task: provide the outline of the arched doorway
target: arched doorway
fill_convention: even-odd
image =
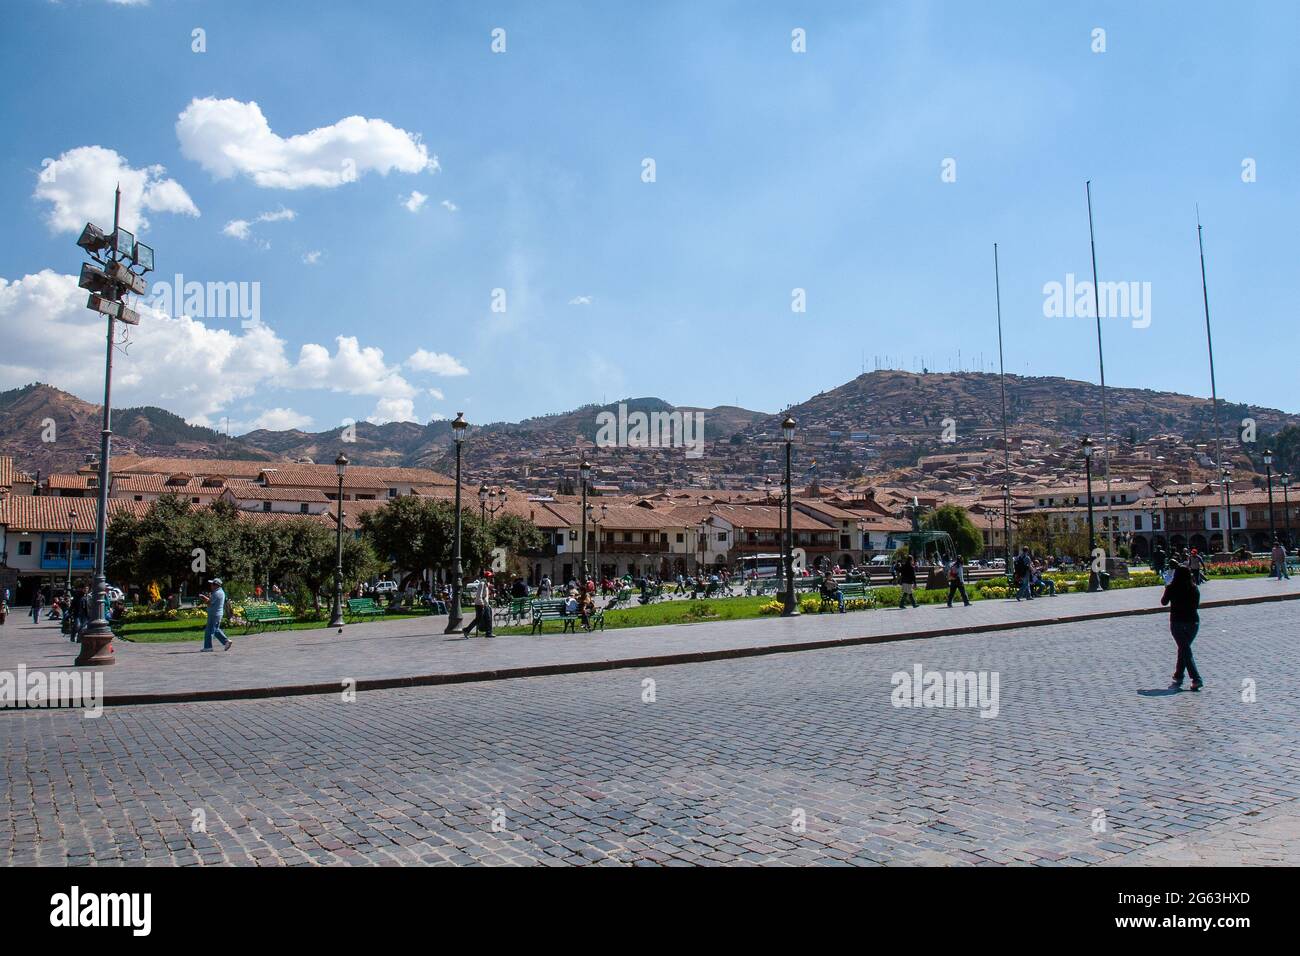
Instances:
[[[1207,542],[1203,534],[1193,534],[1190,539],[1189,546],[1203,553],[1207,548]],[[1220,550],[1222,545],[1222,539],[1220,535],[1215,535],[1211,540],[1215,551]]]
[[[1130,544],[1130,549],[1131,555],[1135,558],[1145,558],[1148,553],[1148,546],[1145,538],[1138,537],[1134,537]]]

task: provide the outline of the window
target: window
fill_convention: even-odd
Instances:
[[[192,497],[191,501],[195,504],[199,504],[200,502],[200,498],[198,497]]]
[[[1141,515],[1134,515],[1134,530],[1139,531],[1143,530],[1143,519]]]
[[[20,541],[18,544],[18,555],[23,556],[29,556],[32,552],[32,542],[28,541]]]
[[[631,543],[633,539],[631,532],[623,532],[623,541],[626,543]]]
[[[309,513],[309,507],[307,503],[300,503],[300,513],[305,514]]]
[[[1210,512],[1211,526],[1212,528],[1216,529],[1220,527],[1220,514],[1217,510]]]
[[[684,533],[676,533],[676,542],[680,544],[684,542]]]
[[[272,505],[270,501],[262,501],[262,512],[270,512],[272,509]]]
[[[1231,523],[1233,528],[1238,528],[1241,526],[1240,513],[1235,510],[1231,512]]]
[[[388,488],[388,497],[393,498],[397,497],[397,489],[393,488]]]
[[[132,500],[139,502],[143,501],[143,496],[141,495],[134,495]]]
[[[724,543],[727,539],[727,533],[721,531],[717,533],[717,539],[719,543]]]

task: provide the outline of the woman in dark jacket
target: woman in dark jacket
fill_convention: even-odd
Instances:
[[[1191,691],[1199,691],[1203,685],[1192,654],[1191,646],[1199,628],[1199,590],[1194,582],[1191,571],[1185,565],[1175,568],[1173,579],[1166,587],[1161,599],[1161,606],[1170,605],[1170,629],[1178,648],[1177,663],[1171,687],[1181,689],[1185,670],[1192,679]]]

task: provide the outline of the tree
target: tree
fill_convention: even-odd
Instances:
[[[363,534],[377,555],[387,566],[411,573],[447,566],[450,562],[454,529],[454,506],[445,502],[414,496],[402,496],[390,500],[381,507],[363,514],[361,520]]]
[[[936,509],[924,517],[923,526],[930,530],[946,532],[950,536],[957,551],[965,560],[982,551],[983,543],[982,536],[964,508],[953,505],[946,505]]]

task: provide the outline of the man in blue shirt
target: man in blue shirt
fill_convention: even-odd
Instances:
[[[221,642],[224,649],[228,651],[233,645],[233,641],[228,639],[221,627],[226,601],[226,595],[223,589],[223,581],[219,578],[214,578],[209,582],[210,590],[207,596],[207,620],[204,635],[204,645],[201,651],[208,652],[213,651],[212,640],[214,634]]]

